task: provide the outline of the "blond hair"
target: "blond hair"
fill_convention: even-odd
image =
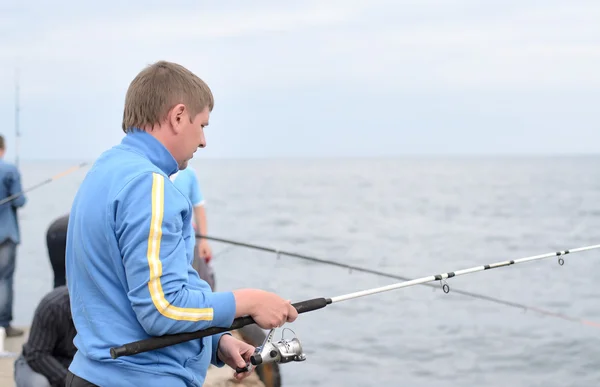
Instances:
[[[214,97],[208,85],[197,76],[181,65],[165,61],[159,61],[143,69],[134,79],[127,90],[123,115],[122,130],[127,133],[135,128],[153,127],[166,119],[169,111],[177,104],[184,104],[188,110],[191,120],[208,107],[209,111],[213,111],[214,103]]]

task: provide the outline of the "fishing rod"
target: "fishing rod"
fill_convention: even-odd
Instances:
[[[79,169],[88,164],[86,161],[80,164],[72,167],[58,174],[53,176],[30,187],[26,189],[0,200],[0,206],[11,201],[28,192],[47,184],[60,178]]]
[[[393,284],[328,298],[324,297],[311,299],[292,304],[299,314],[317,310],[336,303],[384,292],[436,281],[440,282],[445,293],[449,293],[449,286],[446,282],[446,279],[492,269],[538,260],[554,257],[558,257],[558,265],[564,265],[564,255],[600,248],[600,244],[517,259],[498,262],[440,274],[433,275]],[[238,329],[257,322],[250,316],[235,318],[230,327],[213,327],[197,331],[152,337],[123,345],[119,347],[111,347],[110,354],[113,359],[123,356],[129,356],[178,344],[184,342]],[[267,361],[273,361],[281,359],[289,361],[288,353],[279,353],[268,345],[267,349],[272,351],[264,355],[269,355]],[[261,352],[262,348],[257,348],[255,355],[260,355],[261,359],[255,356],[255,361],[265,362]],[[297,345],[295,355],[301,357],[301,346]],[[289,349],[289,342],[282,340],[283,347],[287,343]]]
[[[204,235],[196,234],[196,238],[210,240],[227,244],[234,246],[238,246],[277,254],[277,260],[282,255],[301,259],[314,262],[338,267],[346,269],[350,271],[362,272],[379,276],[405,281],[409,281],[410,278],[402,276],[338,262],[315,257],[282,250],[274,248],[216,237]],[[583,324],[591,326],[600,327],[600,323],[595,322],[550,311],[540,308],[498,298],[465,291],[458,289],[452,289],[455,293],[474,298],[492,302],[506,306],[523,310],[524,312],[531,311],[544,315],[558,318],[569,321]],[[430,287],[438,290],[438,286],[430,283],[422,283],[421,285]]]
[[[19,82],[19,68],[17,67],[15,71],[15,165],[18,169],[19,165],[19,150],[20,134],[21,136],[20,129],[19,121],[20,115],[20,106],[19,95],[20,91]]]

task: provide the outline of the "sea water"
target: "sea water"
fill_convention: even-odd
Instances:
[[[209,234],[337,261],[413,278],[494,262],[600,243],[600,178],[600,156],[504,157],[467,156],[463,157],[409,157],[393,159],[249,160],[196,160],[191,164],[196,168],[207,204]],[[528,386],[590,386],[600,384],[600,329],[452,293],[455,288],[600,322],[600,284],[595,275],[600,264],[600,249],[566,256],[564,267],[554,258],[449,279],[450,294],[421,285],[339,303],[300,316],[296,322],[288,325],[303,342],[307,361],[281,365],[284,386]],[[330,297],[396,282],[390,279],[302,261],[298,259],[212,242],[218,291],[250,286],[270,290],[294,301],[318,297]],[[82,169],[28,193],[28,204],[20,213],[23,238],[19,247],[15,284],[15,324],[29,324],[38,301],[52,286],[52,273],[45,246],[45,232],[51,221],[69,211],[74,194],[87,169]],[[78,163],[74,162],[22,162],[23,185],[31,186]]]

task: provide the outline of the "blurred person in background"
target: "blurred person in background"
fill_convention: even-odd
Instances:
[[[5,138],[0,135],[0,200],[12,198],[0,206],[0,327],[4,327],[6,337],[14,337],[23,335],[24,331],[11,326],[13,309],[14,289],[13,280],[16,264],[17,247],[20,243],[20,234],[17,210],[26,204],[26,196],[22,193],[21,178],[19,170],[15,165],[4,160],[5,150]]]
[[[193,209],[192,225],[195,231],[196,235],[207,235],[207,225],[205,205],[205,200],[202,194],[195,170],[189,164],[185,169],[181,170],[170,176],[171,180],[174,184],[191,202]],[[212,290],[215,291],[215,280],[214,273],[210,264],[212,257],[211,247],[206,239],[196,237],[195,240],[193,267],[204,281],[208,282]]]

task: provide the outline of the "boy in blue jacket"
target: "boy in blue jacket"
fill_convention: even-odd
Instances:
[[[100,156],[87,174],[74,199],[69,218],[66,247],[66,272],[73,319],[77,334],[74,340],[77,350],[67,375],[66,386],[133,386],[156,387],[202,386],[209,364],[244,368],[255,348],[227,334],[219,334],[156,350],[116,359],[110,358],[110,348],[149,337],[201,330],[211,327],[229,327],[234,318],[249,315],[264,329],[277,327],[297,319],[297,312],[290,302],[272,293],[255,289],[244,289],[231,292],[213,292],[192,267],[194,236],[191,219],[193,214],[191,203],[173,184],[168,177],[185,167],[197,149],[205,147],[204,129],[214,105],[213,95],[207,85],[193,73],[178,64],[161,61],[143,69],[131,83],[126,94],[122,128],[126,134],[122,142]],[[249,376],[247,372],[235,376],[239,379]]]

